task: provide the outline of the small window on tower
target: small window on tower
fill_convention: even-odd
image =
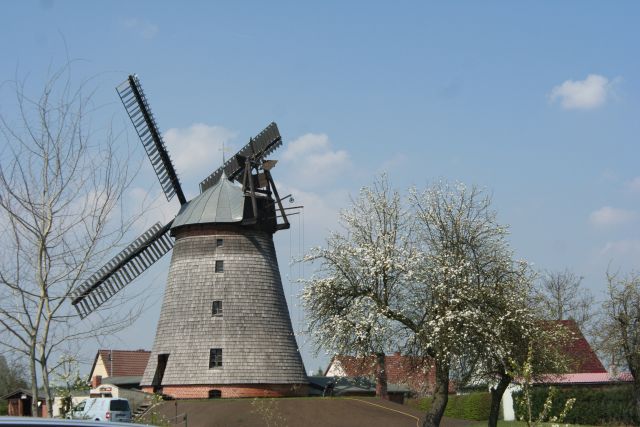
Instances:
[[[209,369],[220,367],[222,367],[222,349],[218,348],[213,348],[210,351]]]
[[[224,240],[220,238],[218,239],[216,239],[216,246],[219,247],[223,246]]]
[[[215,263],[215,272],[218,273],[222,273],[224,270],[224,261],[220,260],[216,260]]]
[[[212,315],[215,316],[222,316],[223,313],[222,302],[221,300],[217,300],[212,302]]]

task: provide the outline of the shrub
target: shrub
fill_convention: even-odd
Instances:
[[[632,390],[630,385],[617,385],[613,386],[604,386],[599,388],[587,387],[560,388],[553,401],[551,413],[559,413],[568,399],[575,398],[576,402],[568,413],[564,421],[573,424],[588,424],[597,425],[613,423],[620,423],[637,425],[640,421],[634,418],[632,402]],[[532,413],[536,415],[540,413],[549,391],[549,387],[535,387],[531,392]],[[521,419],[525,416],[524,407],[518,403],[522,398],[522,392],[514,393],[514,398],[516,402],[516,418]]]
[[[489,418],[491,399],[490,393],[484,392],[479,392],[465,395],[449,395],[447,406],[445,410],[445,416],[453,418],[482,421]],[[420,398],[422,399],[409,400],[408,404],[417,408],[423,411],[427,411],[431,403],[431,397]]]

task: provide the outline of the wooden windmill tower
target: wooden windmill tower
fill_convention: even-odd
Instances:
[[[176,173],[137,77],[130,76],[117,90],[148,155],[168,201],[176,194],[182,206],[175,219],[163,226],[158,222],[76,290],[72,304],[83,319],[173,248],[165,293],[151,357],[141,382],[143,389],[181,398],[306,395],[307,378],[293,331],[283,290],[273,242],[273,233],[290,226],[270,172],[276,161],[264,158],[283,144],[276,124],[272,123],[200,184],[201,193],[187,202]]]

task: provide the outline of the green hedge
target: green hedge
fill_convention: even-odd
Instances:
[[[447,406],[445,410],[445,416],[453,418],[482,421],[489,418],[491,402],[491,397],[489,393],[485,392],[479,393],[472,393],[465,395],[449,395]],[[424,411],[428,410],[431,404],[431,396],[426,398],[411,400],[407,403]]]
[[[559,388],[553,402],[551,415],[558,415],[564,407],[566,401],[570,398],[575,398],[576,402],[564,421],[573,424],[588,424],[597,425],[613,423],[621,423],[635,425],[640,425],[640,420],[634,418],[632,391],[631,385],[617,385],[599,388],[585,387]],[[549,391],[549,387],[535,387],[532,391],[532,413],[535,418],[541,411]],[[517,404],[522,398],[522,391],[514,395],[516,402],[516,415],[518,419],[524,418],[525,413],[524,406]]]
[[[8,403],[6,400],[2,400],[1,402],[0,400],[0,416],[3,415],[7,415],[8,413]]]

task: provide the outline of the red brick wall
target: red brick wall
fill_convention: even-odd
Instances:
[[[241,384],[239,385],[168,385],[162,387],[162,393],[169,396],[180,399],[197,399],[208,398],[210,390],[220,390],[223,398],[244,398],[267,397],[283,397],[304,396],[308,396],[308,386],[305,384],[298,384],[294,385],[286,384]],[[143,387],[143,391],[148,392],[153,392],[153,387]]]

